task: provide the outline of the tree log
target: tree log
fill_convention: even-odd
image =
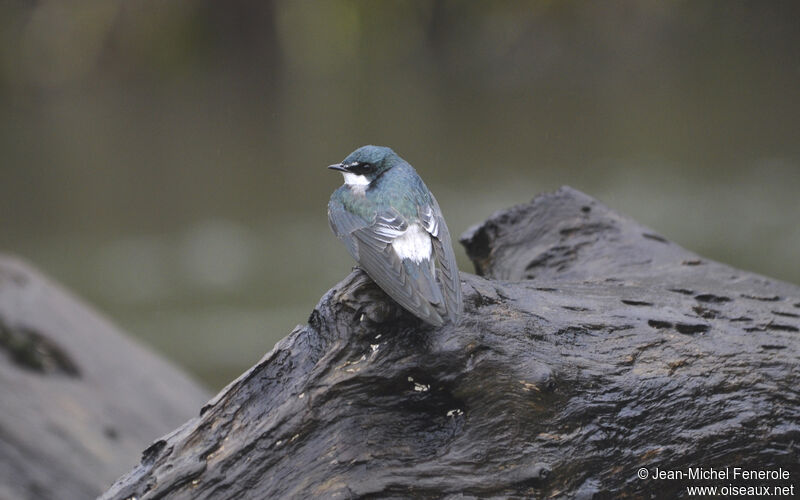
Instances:
[[[179,370],[127,338],[104,318],[27,265],[14,258],[0,256],[0,499],[84,499],[99,496],[123,473],[135,464],[142,448],[195,414],[197,407],[207,400],[207,393]]]
[[[800,447],[799,288],[701,258],[579,192],[566,188],[499,213],[461,238],[482,277],[462,273],[466,312],[459,325],[430,328],[392,306],[390,300],[358,269],[324,295],[305,326],[298,326],[255,366],[219,393],[195,418],[146,449],[140,465],[117,482],[102,498],[396,498],[535,497],[600,498],[685,495],[686,481],[638,478],[637,470],[739,467],[789,471],[792,480],[755,483],[787,486],[797,479]]]

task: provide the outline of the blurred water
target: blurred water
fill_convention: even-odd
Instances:
[[[348,272],[353,262],[327,228],[326,202],[342,178],[324,168],[366,142],[392,146],[415,166],[437,196],[454,236],[498,210],[569,183],[685,246],[721,261],[798,283],[797,250],[800,246],[800,142],[800,39],[795,2],[610,3],[554,2],[260,2],[72,2],[66,7],[56,1],[6,3],[0,9],[0,103],[0,249],[23,255],[95,303],[131,332],[218,387],[240,373],[307,316],[321,295]],[[472,270],[460,248],[456,249],[462,271]]]

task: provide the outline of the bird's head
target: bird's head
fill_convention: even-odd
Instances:
[[[366,188],[372,181],[397,164],[403,161],[394,151],[387,147],[368,145],[359,148],[346,157],[341,163],[328,166],[328,168],[342,172],[346,184],[352,186]]]

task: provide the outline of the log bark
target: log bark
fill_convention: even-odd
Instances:
[[[146,449],[140,464],[111,488],[102,498],[408,498],[529,497],[603,498],[685,495],[686,481],[638,479],[637,470],[743,467],[764,470],[784,468],[793,480],[759,484],[788,485],[797,480],[800,444],[800,288],[703,259],[575,190],[566,188],[497,214],[466,233],[462,240],[482,277],[461,273],[466,309],[460,324],[430,329],[393,305],[358,269],[324,295],[305,326],[298,326],[255,366],[218,394],[195,418]]]
[[[206,392],[179,370],[127,338],[114,326],[70,294],[18,259],[0,255],[0,499],[84,499],[99,496],[123,473],[135,464],[143,447],[192,416],[207,398]]]

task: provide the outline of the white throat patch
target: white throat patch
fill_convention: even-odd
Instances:
[[[431,257],[432,249],[431,236],[418,224],[412,224],[399,236],[393,241],[391,245],[397,255],[402,259],[408,259],[418,263]]]
[[[363,192],[370,183],[370,181],[364,175],[360,175],[347,172],[343,172],[345,184],[355,190]]]

